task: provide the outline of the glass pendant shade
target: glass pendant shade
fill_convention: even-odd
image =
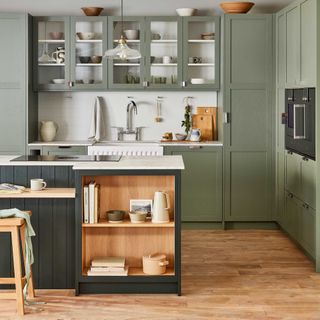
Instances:
[[[132,49],[127,45],[126,40],[122,34],[121,36],[117,46],[113,49],[108,50],[104,53],[104,57],[106,57],[110,59],[117,59],[124,60],[137,59],[141,58],[141,54],[138,50]]]

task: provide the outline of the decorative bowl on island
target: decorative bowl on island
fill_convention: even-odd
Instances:
[[[175,136],[177,140],[182,141],[186,139],[187,138],[187,134],[177,133],[175,133]]]

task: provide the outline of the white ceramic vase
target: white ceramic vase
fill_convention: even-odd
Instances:
[[[41,121],[40,130],[40,137],[42,141],[47,142],[53,141],[57,133],[58,127],[58,125],[53,121]]]

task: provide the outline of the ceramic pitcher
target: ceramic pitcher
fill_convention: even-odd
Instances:
[[[199,129],[191,129],[190,140],[191,141],[197,142],[200,141],[201,137],[201,130]]]
[[[58,125],[53,121],[41,121],[40,130],[40,137],[42,141],[47,142],[53,141],[56,135],[58,129]]]
[[[62,47],[58,47],[55,49],[57,50],[52,53],[52,59],[54,59],[55,60],[57,64],[63,64],[65,61],[65,49]]]
[[[170,221],[169,213],[170,205],[170,201],[168,193],[161,191],[157,191],[154,195],[154,200],[152,214],[152,222],[155,223],[166,223]]]

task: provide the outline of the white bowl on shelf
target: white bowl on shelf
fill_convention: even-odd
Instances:
[[[191,84],[204,84],[206,82],[205,79],[201,78],[191,78],[190,80]]]
[[[64,84],[65,83],[65,79],[52,79],[52,81],[51,79],[52,83],[57,84]]]
[[[132,30],[124,30],[124,34],[127,40],[138,40],[139,38],[139,30],[135,29],[130,29]]]
[[[95,33],[93,32],[77,32],[77,35],[80,40],[93,40],[95,37]]]
[[[197,9],[193,8],[180,8],[176,9],[177,14],[180,16],[192,16],[196,15]]]

